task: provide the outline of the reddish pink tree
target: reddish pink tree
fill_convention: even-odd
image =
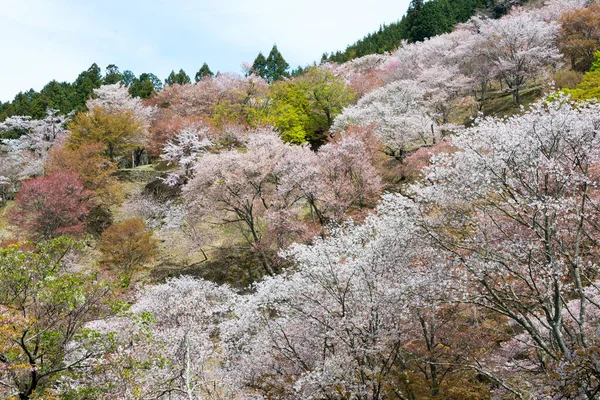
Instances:
[[[85,220],[90,210],[89,198],[91,193],[85,190],[77,174],[69,172],[56,172],[54,174],[29,180],[24,183],[16,199],[16,205],[9,215],[12,222],[32,236],[41,239],[49,239],[63,235],[80,235],[84,232]]]

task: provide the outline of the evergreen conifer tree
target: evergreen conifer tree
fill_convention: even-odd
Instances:
[[[289,65],[278,50],[276,45],[274,45],[269,54],[266,60],[266,78],[269,83],[272,83],[283,78],[288,76],[287,70],[289,69]]]
[[[212,72],[207,64],[208,63],[203,63],[202,67],[199,70],[195,75],[195,81],[198,82],[203,78],[207,76],[212,77],[214,76],[213,72]]]
[[[80,74],[73,84],[75,93],[74,92],[75,100],[74,105],[77,111],[81,111],[85,110],[85,103],[92,93],[94,89],[99,87],[104,83],[101,74],[101,70],[95,62],[88,69]]]
[[[162,83],[160,79],[155,75],[151,73],[142,73],[139,78],[134,78],[129,90],[131,95],[134,97],[147,98],[151,97],[154,93],[162,88]],[[171,73],[175,76],[173,72]]]
[[[117,83],[121,81],[123,77],[123,76],[116,65],[112,64],[110,64],[106,67],[106,71],[103,84],[104,83],[105,85],[109,85]]]
[[[176,73],[173,71],[171,72],[165,81],[166,86],[167,85],[179,84],[181,85],[191,83],[191,79],[190,78],[185,72],[183,69],[180,69],[178,73]]]
[[[259,53],[255,60],[254,61],[251,69],[250,72],[258,76],[260,76],[266,79],[267,75],[267,63],[266,59],[262,53],[263,52],[259,52]]]

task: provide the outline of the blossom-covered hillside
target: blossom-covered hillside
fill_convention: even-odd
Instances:
[[[513,9],[498,20],[479,13],[445,34],[410,43],[403,41],[393,53],[372,54],[343,63],[326,62],[290,77],[280,54],[245,66],[246,74],[212,73],[206,64],[194,83],[182,71],[140,97],[143,82],[117,80],[94,88],[79,112],[65,115],[49,107],[44,117],[10,116],[0,123],[0,398],[14,399],[504,399],[599,398],[600,388],[600,243],[600,106],[597,98],[600,67],[600,4],[582,0],[552,0]]]

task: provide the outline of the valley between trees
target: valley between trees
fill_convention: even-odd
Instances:
[[[103,75],[95,63],[71,84],[51,82],[40,92],[19,93],[14,101],[1,105],[0,140],[0,397],[10,399],[564,399],[600,399],[600,189],[600,4],[582,0],[463,2],[414,0],[404,19],[315,64],[292,71],[277,47],[245,67],[244,74],[213,73],[205,62],[192,79],[182,69],[162,82],[150,72],[137,76],[110,64]],[[396,28],[401,40],[391,48]]]

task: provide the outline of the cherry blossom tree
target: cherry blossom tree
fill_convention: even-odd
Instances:
[[[255,134],[249,138],[246,152],[232,150],[216,154],[207,154],[198,161],[195,168],[195,176],[183,189],[191,211],[191,216],[223,223],[236,223],[247,242],[253,247],[260,248],[263,232],[261,218],[267,210],[275,206],[273,171],[278,162],[282,160],[288,148],[274,132],[265,131]],[[274,271],[264,251],[259,251],[265,272],[273,275]]]
[[[212,117],[220,105],[228,109],[234,105],[249,105],[266,92],[267,86],[265,79],[252,75],[245,77],[233,74],[221,73],[214,77],[204,79],[194,84],[168,86],[153,97],[152,102],[159,106],[166,106],[176,114],[182,116]]]
[[[373,54],[357,58],[343,64],[329,63],[323,64],[322,67],[330,70],[336,76],[342,77],[348,85],[352,88],[359,98],[377,88],[383,86],[383,78],[389,63],[393,62],[394,58],[388,54]]]
[[[503,81],[507,84],[516,104],[520,104],[521,100],[520,96],[521,90],[527,81],[539,75],[544,69],[556,63],[561,57],[556,45],[555,40],[558,30],[558,25],[553,22],[548,23],[540,20],[531,13],[519,10],[500,20],[488,20],[482,21],[478,38],[480,42],[478,46],[493,67],[492,71],[494,77]]]
[[[463,58],[468,55],[470,49],[468,45],[471,44],[476,33],[471,30],[460,27],[453,32],[440,35],[427,39],[422,42],[409,43],[404,40],[400,46],[392,55],[394,60],[388,63],[386,67],[387,72],[384,80],[388,83],[396,80],[411,79],[415,79],[420,75],[423,70],[440,66],[451,68],[460,64]]]
[[[576,10],[585,8],[591,2],[588,0],[547,0],[537,14],[546,21],[555,21],[559,20],[561,16],[565,13],[571,12]]]
[[[88,110],[92,110],[97,107],[101,107],[104,111],[109,113],[114,112],[119,112],[125,110],[131,110],[144,124],[150,124],[156,110],[152,107],[145,106],[140,98],[132,97],[129,93],[128,88],[120,83],[116,83],[109,85],[103,85],[93,90],[94,96],[85,103]]]
[[[472,30],[461,28],[451,33],[442,35],[417,43],[402,43],[399,49],[382,64],[383,73],[382,78],[386,85],[369,93],[361,98],[355,106],[348,107],[336,120],[333,131],[343,130],[352,125],[366,126],[373,125],[384,145],[387,153],[398,158],[404,157],[406,152],[422,146],[432,145],[443,134],[457,128],[450,124],[450,114],[459,106],[458,102],[471,94],[474,87],[474,78],[468,74],[472,71],[465,67],[465,60],[470,59],[476,35]]]
[[[198,160],[195,166],[195,175],[183,189],[187,203],[192,226],[200,221],[221,224],[236,223],[246,241],[260,255],[265,272],[273,275],[275,271],[269,260],[269,255],[290,244],[292,240],[302,240],[307,230],[302,217],[304,208],[308,209],[322,227],[331,222],[341,222],[348,211],[363,209],[373,204],[381,189],[381,182],[363,142],[355,137],[349,136],[338,141],[324,146],[315,154],[308,147],[285,144],[274,131],[259,131],[250,136],[244,151],[232,150],[214,154],[206,154]],[[266,243],[275,243],[274,249]]]
[[[205,126],[199,129],[186,128],[180,131],[173,140],[168,140],[165,145],[161,155],[161,159],[167,162],[168,165],[176,165],[178,169],[176,172],[169,173],[165,181],[167,184],[172,185],[183,183],[193,177],[193,167],[200,156],[206,153],[208,147],[212,147],[213,143],[208,137],[209,128]]]
[[[311,216],[316,218],[321,225],[326,225],[328,216],[325,213],[323,201],[325,192],[328,191],[322,178],[321,157],[314,152],[307,146],[292,146],[284,158],[275,168],[274,173],[278,178],[278,187],[277,185],[278,196],[287,204],[293,205],[304,200],[310,209]]]
[[[13,159],[10,155],[4,155],[0,154],[0,206],[5,206],[9,198],[15,195],[18,191],[18,186],[22,170],[19,167],[18,161]]]
[[[26,179],[30,177],[42,175],[44,171],[43,167],[48,155],[49,150],[55,142],[64,140],[67,134],[65,125],[71,116],[58,115],[58,111],[48,108],[46,117],[41,120],[34,120],[27,116],[20,116],[10,117],[0,124],[0,133],[11,134],[18,137],[13,139],[0,139],[0,150],[6,154],[5,160],[11,164],[10,170],[19,170],[18,175],[8,179],[13,181]]]
[[[414,207],[409,200],[398,196],[386,196],[376,215],[368,217],[363,225],[348,225],[339,229],[332,237],[316,240],[313,245],[295,245],[283,254],[296,262],[296,268],[282,275],[267,278],[256,286],[256,293],[239,299],[235,307],[235,318],[220,325],[231,368],[230,374],[242,388],[253,388],[264,397],[276,392],[284,397],[315,399],[341,396],[364,399],[382,399],[395,394],[401,398],[409,395],[393,382],[398,378],[398,369],[410,359],[403,344],[414,339],[411,329],[415,320],[410,308],[424,306],[442,293],[451,291],[444,268],[421,269],[418,265],[411,266],[412,257],[422,249],[415,224]],[[435,256],[430,261],[435,264]]]
[[[354,135],[348,135],[338,141],[324,145],[319,149],[318,154],[321,168],[320,185],[326,189],[322,192],[321,207],[325,215],[329,215],[332,221],[342,221],[349,210],[353,208],[358,209],[367,208],[375,204],[381,191],[381,180],[363,141]]]
[[[159,157],[167,140],[172,139],[183,129],[198,129],[205,125],[200,117],[182,117],[174,114],[168,110],[159,109],[155,123],[152,124],[149,129],[149,140],[147,148],[149,154],[154,157]]]
[[[450,155],[438,155],[427,177],[428,184],[415,188],[424,219],[423,224],[440,248],[454,258],[471,278],[470,301],[507,318],[522,331],[537,356],[536,372],[543,371],[548,360],[558,362],[575,351],[596,347],[596,324],[590,316],[597,312],[595,276],[597,257],[598,181],[600,107],[592,104],[571,104],[567,99],[560,97],[552,101],[542,100],[527,113],[506,120],[486,119],[457,137],[451,144],[460,150]],[[592,362],[586,372],[589,379],[599,373]],[[568,299],[576,299],[577,303],[568,303]]]
[[[65,380],[62,384],[73,391],[94,390],[98,398],[122,398],[141,399],[167,397],[171,399],[191,400],[233,398],[240,394],[230,390],[227,377],[222,374],[221,365],[224,361],[218,346],[218,327],[220,322],[229,318],[231,309],[238,296],[227,287],[185,276],[169,280],[164,284],[146,287],[138,294],[138,298],[127,314],[104,321],[100,320],[87,324],[88,328],[114,337],[113,349],[88,363],[90,373],[74,376],[71,381]]]
[[[155,230],[170,230],[183,228],[185,226],[186,214],[186,207],[177,199],[169,199],[162,201],[146,194],[141,194],[130,199],[123,206],[125,215],[129,218],[140,218],[144,219],[148,228]]]
[[[422,101],[425,94],[425,89],[415,81],[396,81],[372,92],[361,98],[356,105],[348,107],[336,118],[333,129],[338,131],[353,125],[367,126],[374,123],[375,129],[386,148],[386,152],[397,157],[402,158],[408,147],[430,144],[439,136],[439,131]]]

